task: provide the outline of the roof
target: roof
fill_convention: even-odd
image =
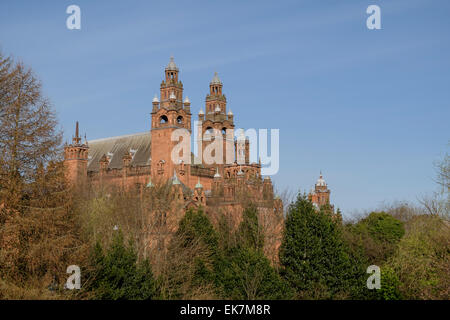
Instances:
[[[123,165],[122,157],[129,152],[134,153],[131,163],[131,166],[143,166],[150,165],[150,161],[151,157],[150,153],[151,141],[151,133],[150,132],[139,133],[88,141],[89,148],[88,155],[88,171],[99,171],[99,161],[104,154],[109,154],[111,157],[109,165],[109,168],[113,169],[115,168],[120,169]]]
[[[166,68],[168,70],[172,70],[177,71],[178,69],[174,61],[174,58],[172,57],[171,56],[170,61]]]
[[[222,83],[218,76],[217,72],[215,72],[214,76],[211,82],[211,84],[222,84]]]
[[[323,178],[322,173],[320,173],[320,176],[316,183],[316,186],[324,186],[326,187],[327,185],[324,179]]]

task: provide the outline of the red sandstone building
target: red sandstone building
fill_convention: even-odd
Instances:
[[[201,142],[198,153],[203,154],[208,146],[214,139],[213,129],[223,134],[224,160],[221,164],[205,164],[201,161],[194,162],[195,156],[191,154],[191,163],[180,162],[174,163],[171,158],[172,151],[177,143],[171,140],[172,133],[178,129],[185,129],[191,132],[191,116],[190,102],[187,97],[183,99],[183,85],[179,78],[179,70],[172,58],[165,70],[165,77],[160,86],[160,98],[155,97],[152,102],[151,123],[151,130],[147,132],[81,142],[77,121],[75,134],[70,145],[65,144],[65,162],[68,180],[75,184],[85,182],[92,184],[112,185],[125,187],[134,186],[150,187],[157,183],[171,181],[182,186],[185,201],[199,205],[207,206],[214,199],[214,203],[229,204],[235,202],[238,192],[246,190],[256,202],[274,201],[272,181],[269,177],[262,179],[260,163],[250,163],[249,142],[237,143],[234,138],[234,116],[230,109],[227,113],[227,100],[222,91],[223,85],[216,72],[209,86],[209,93],[206,97],[204,113],[201,109],[198,115],[199,125],[198,131]],[[239,165],[235,156],[238,152],[246,157]],[[234,161],[226,163],[226,152],[231,152]]]
[[[191,133],[191,108],[189,99],[183,96],[183,85],[179,78],[179,70],[172,58],[165,70],[164,78],[160,86],[160,99],[156,95],[152,102],[151,129],[147,132],[81,142],[77,121],[74,137],[71,144],[65,144],[65,162],[67,178],[74,185],[86,184],[93,186],[112,186],[123,188],[135,187],[141,190],[151,188],[158,184],[169,183],[176,190],[183,209],[172,215],[174,226],[187,208],[203,207],[211,217],[218,211],[225,212],[232,217],[235,225],[239,223],[245,203],[253,203],[258,209],[260,221],[271,234],[272,238],[268,243],[272,256],[280,244],[283,215],[282,201],[274,195],[272,183],[269,177],[261,178],[261,165],[257,163],[250,163],[250,142],[245,139],[234,139],[234,116],[231,110],[227,110],[227,100],[222,90],[223,85],[216,72],[209,86],[209,91],[205,100],[205,111],[201,110],[198,115],[198,154],[201,159],[209,145],[217,138],[217,134],[222,134],[221,140],[224,150],[222,164],[207,164],[196,157],[189,150],[188,161],[172,161],[171,153],[177,143],[170,139],[175,130],[183,129]],[[315,192],[310,194],[310,198],[318,207],[329,202],[329,191],[321,176],[316,186]]]

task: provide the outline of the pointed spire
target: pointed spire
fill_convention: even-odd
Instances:
[[[199,114],[200,115],[204,115],[204,113],[203,109],[200,109]]]
[[[231,108],[228,113],[228,115],[231,115],[229,116],[233,115],[232,110],[231,112]]]
[[[79,136],[79,123],[80,122],[76,121],[75,137],[72,138],[73,145],[74,144],[80,144],[81,140],[81,138]]]
[[[214,76],[211,82],[211,84],[222,84],[221,80],[219,79],[218,74],[219,73],[215,72]]]

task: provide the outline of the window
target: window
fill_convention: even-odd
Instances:
[[[168,119],[166,115],[164,115],[160,117],[160,123],[163,124],[168,123]]]
[[[178,116],[177,118],[177,122],[178,124],[182,124],[183,122],[183,117],[182,116]]]

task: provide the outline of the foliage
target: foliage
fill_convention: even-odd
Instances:
[[[110,247],[104,254],[101,244],[97,243],[92,254],[92,263],[94,267],[93,275],[93,279],[87,290],[92,291],[96,299],[117,300],[136,300],[151,299],[157,296],[156,285],[148,259],[138,262],[136,253],[131,244],[127,248],[124,244],[123,236],[119,230],[118,233],[114,238]]]
[[[351,265],[351,261],[339,226],[329,213],[324,211],[316,211],[312,204],[305,195],[299,194],[297,200],[290,207],[286,218],[284,236],[280,251],[280,262],[282,266],[282,273],[296,291],[299,297],[310,298],[335,298],[350,294],[352,281],[359,280],[360,270],[354,270]]]
[[[235,247],[226,253],[225,258],[221,259],[217,279],[217,284],[221,289],[223,297],[229,299],[243,299],[248,300],[259,299],[288,299],[292,297],[292,291],[286,281],[282,279],[276,270],[271,266],[269,261],[260,250],[249,247]]]
[[[380,279],[381,287],[376,293],[378,298],[382,300],[402,300],[402,295],[399,289],[401,284],[399,279],[394,270],[387,266],[381,269],[381,277]]]
[[[257,209],[253,204],[244,209],[243,214],[243,218],[238,230],[239,245],[257,250],[262,250],[264,246],[264,237],[263,232],[259,223],[257,213],[258,215]]]
[[[346,231],[351,234],[347,236],[354,239],[350,240],[355,248],[352,249],[357,250],[362,249],[370,264],[375,264],[380,265],[384,262],[394,253],[398,243],[404,234],[405,232],[404,223],[385,212],[372,212],[365,218],[361,220],[354,225],[348,225]]]
[[[395,272],[399,280],[398,287],[403,298],[408,299],[449,299],[450,277],[450,232],[448,223],[437,216],[424,215],[417,216],[408,222],[408,232],[401,240],[398,246],[397,253],[389,259],[387,266]]]

